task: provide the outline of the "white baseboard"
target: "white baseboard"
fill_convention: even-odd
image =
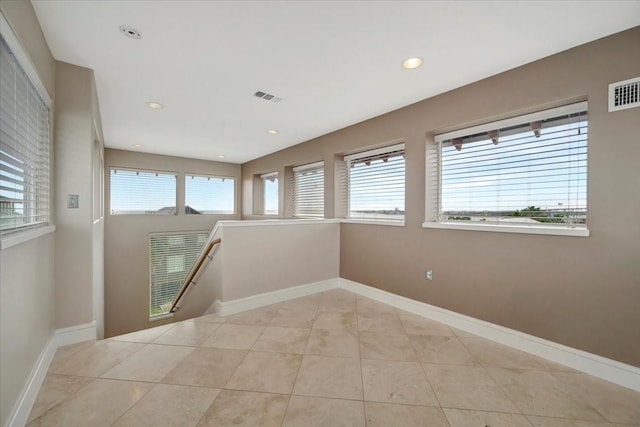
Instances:
[[[21,427],[25,425],[44,379],[58,347],[96,339],[97,327],[96,320],[90,323],[56,330],[50,338],[40,355],[12,412],[5,427]]]
[[[640,392],[640,368],[629,365],[610,359],[514,330],[428,304],[407,298],[349,280],[339,278],[339,287],[361,295],[415,314],[440,322],[456,328],[537,356],[572,368]]]
[[[55,334],[56,348],[59,347],[90,340],[95,340],[97,335],[97,323],[95,321],[89,323],[56,330]]]
[[[6,425],[6,427],[21,427],[25,425],[27,421],[34,403],[36,399],[41,386],[44,380],[50,364],[55,354],[57,348],[54,334],[50,338],[38,358],[19,398],[15,405]]]
[[[216,312],[221,316],[225,316],[292,299],[298,298],[335,288],[339,286],[340,282],[338,278],[334,278],[318,282],[296,286],[280,290],[260,294],[244,298],[223,302],[218,300],[214,303],[216,307]]]

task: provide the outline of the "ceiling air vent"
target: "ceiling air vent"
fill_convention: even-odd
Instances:
[[[609,87],[609,112],[631,108],[640,106],[640,76],[632,79],[610,84]]]
[[[258,98],[269,101],[273,102],[278,103],[282,101],[282,98],[276,96],[272,94],[267,93],[263,91],[255,91],[253,95]]]

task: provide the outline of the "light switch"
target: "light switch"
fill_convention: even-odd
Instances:
[[[67,208],[79,208],[79,195],[68,195],[67,202]]]

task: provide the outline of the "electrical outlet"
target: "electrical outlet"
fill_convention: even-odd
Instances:
[[[426,270],[425,273],[425,278],[428,280],[433,280],[433,274],[432,270]]]

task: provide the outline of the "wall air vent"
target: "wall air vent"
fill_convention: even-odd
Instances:
[[[631,108],[640,106],[640,77],[635,78],[610,84],[609,87],[609,112]]]
[[[282,98],[268,93],[264,91],[255,91],[253,95],[258,98],[269,101],[277,103],[280,103],[282,100]]]

